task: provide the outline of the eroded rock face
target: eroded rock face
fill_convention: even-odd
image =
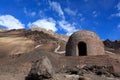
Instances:
[[[72,34],[70,37],[66,46],[66,56],[79,56],[86,55],[84,56],[89,55],[103,55],[104,53],[104,46],[102,42],[97,35],[93,32],[89,31],[83,31],[85,30],[81,31],[78,31]]]
[[[51,63],[47,57],[42,57],[42,58],[36,61],[33,65],[30,71],[30,72],[26,78],[26,80],[38,80],[51,79],[53,75],[54,71],[52,68],[52,67]]]
[[[104,45],[109,48],[115,49],[116,50],[120,50],[120,40],[111,41],[108,39],[104,41],[103,40]]]

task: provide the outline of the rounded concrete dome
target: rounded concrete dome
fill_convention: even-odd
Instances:
[[[80,56],[95,55],[103,55],[104,53],[104,47],[103,43],[95,33],[90,31],[82,30],[80,31],[74,32],[70,37],[67,43],[66,48],[66,56]]]

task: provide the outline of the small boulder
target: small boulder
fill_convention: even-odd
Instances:
[[[52,65],[50,61],[47,57],[43,57],[41,58],[34,63],[27,77],[26,76],[26,80],[38,80],[51,79],[53,75],[54,71],[52,67]]]

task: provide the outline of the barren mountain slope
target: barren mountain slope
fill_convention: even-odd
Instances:
[[[55,38],[50,36],[50,35],[43,32],[34,31],[26,30],[8,30],[10,31],[0,32],[0,80],[8,80],[9,77],[9,80],[24,80],[25,76],[27,76],[28,73],[30,68],[31,68],[31,66],[33,62],[34,61],[40,57],[42,57],[38,54],[43,54],[47,55],[44,52],[44,51],[49,52],[54,52],[54,50],[58,45],[59,42],[63,42],[61,41],[59,41]],[[35,53],[39,51],[41,51],[43,51],[36,54]],[[36,51],[37,49],[38,51]]]
[[[65,48],[66,42],[61,39],[55,37],[43,32],[44,31],[40,31],[22,30],[12,30],[8,31],[0,32],[0,80],[25,80],[25,79],[28,75],[32,67],[35,62],[41,60],[43,56],[49,58],[50,61],[56,71],[58,71],[56,75],[54,75],[54,79],[57,80],[85,80],[83,79],[90,80],[118,80],[120,79],[119,77],[115,77],[111,72],[111,75],[108,73],[101,75],[95,75],[97,74],[91,71],[91,67],[97,71],[96,68],[97,67],[88,66],[90,67],[85,67],[85,69],[83,69],[83,73],[85,73],[86,74],[82,75],[78,73],[79,70],[77,69],[79,68],[72,68],[72,70],[68,68],[61,69],[66,66],[65,65],[62,64],[70,65],[74,65],[77,64],[79,59],[77,58],[67,58],[63,55],[60,55],[59,52],[61,52],[65,51]],[[95,60],[99,62],[100,60],[104,60],[99,64],[106,64],[107,60],[109,63],[111,60],[111,58],[104,56],[97,59],[97,56],[92,59],[93,58],[89,57],[87,59],[84,57],[80,59],[80,63],[94,64],[98,64],[100,63],[92,62],[91,61]],[[111,52],[115,52],[117,50],[111,51],[111,49],[109,48],[105,48],[106,50],[106,54],[108,54],[114,58],[115,59],[116,59],[120,58],[120,56],[117,54]],[[103,68],[104,68],[106,69],[107,68],[103,66]],[[108,77],[107,77],[106,74],[109,76],[111,77]],[[45,61],[45,65],[47,64]],[[76,73],[76,70],[78,70],[78,71]],[[117,53],[119,53],[118,50]],[[83,66],[85,66],[84,64]],[[34,80],[33,78],[32,80]],[[43,78],[42,80],[44,80]],[[48,80],[50,80],[49,78]],[[114,63],[114,60],[113,61]],[[115,61],[116,63],[116,60]],[[101,70],[101,67],[100,68]],[[58,69],[60,70],[57,70]],[[98,71],[99,73],[99,70]]]
[[[34,47],[34,42],[31,40],[24,37],[1,37],[0,40],[0,54],[1,52],[0,56],[8,54],[9,55],[13,55],[25,53],[32,51]]]

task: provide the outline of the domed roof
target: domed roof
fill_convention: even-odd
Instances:
[[[104,47],[103,43],[99,38],[96,33],[89,31],[85,30],[81,30],[81,31],[74,32],[69,38],[69,39],[66,45],[66,56],[74,56],[89,55],[103,55],[104,53]]]
[[[97,40],[99,40],[99,38],[96,33],[89,31],[85,30],[81,30],[81,31],[74,32],[71,36],[72,39],[72,37],[75,38],[82,38],[80,37],[87,38],[93,38]]]

